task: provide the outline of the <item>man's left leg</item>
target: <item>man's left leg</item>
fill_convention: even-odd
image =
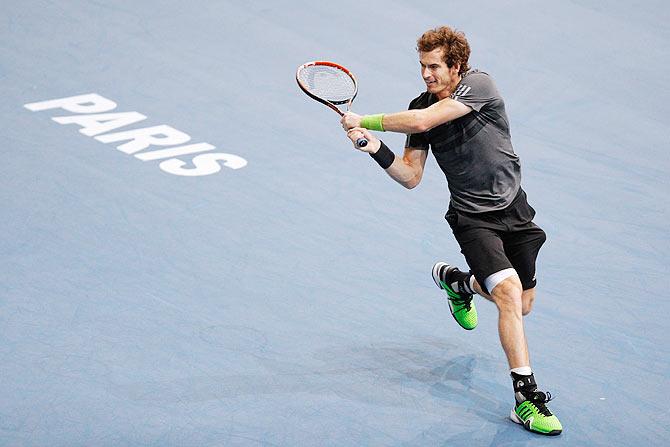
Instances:
[[[531,311],[534,303],[535,297],[535,289],[534,287],[530,289],[523,290],[522,295],[522,315],[524,316],[528,315]]]
[[[461,272],[456,266],[451,266],[444,262],[438,262],[433,266],[432,275],[434,281],[438,288],[446,291],[448,296],[447,300],[452,315],[459,325],[467,330],[472,330],[477,326],[478,320],[476,308],[473,301],[473,295],[476,291],[472,286],[475,282],[474,276],[469,273]]]

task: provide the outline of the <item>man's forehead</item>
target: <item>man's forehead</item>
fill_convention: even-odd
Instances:
[[[441,48],[437,48],[429,52],[419,52],[419,56],[420,62],[425,64],[429,64],[443,63],[443,56],[444,50]]]

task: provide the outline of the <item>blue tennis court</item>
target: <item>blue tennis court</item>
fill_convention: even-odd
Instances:
[[[303,1],[83,1],[61,2],[31,0],[3,3],[0,33],[2,161],[0,267],[0,446],[560,446],[665,445],[670,434],[667,421],[670,375],[668,276],[670,168],[667,109],[670,98],[670,7],[667,2],[470,2],[384,1],[323,3]],[[508,419],[513,398],[506,360],[498,340],[496,306],[477,297],[480,325],[468,333],[456,325],[429,272],[437,259],[466,265],[444,217],[449,200],[445,181],[431,154],[421,186],[409,191],[391,181],[371,159],[350,147],[336,114],[305,96],[295,84],[295,68],[310,60],[334,60],[349,67],[358,77],[359,91],[353,110],[364,113],[400,111],[424,89],[414,45],[423,31],[448,24],[465,32],[472,47],[471,64],[491,74],[505,99],[515,148],[523,163],[523,185],[549,238],[538,260],[538,295],[533,313],[525,319],[532,364],[540,385],[556,396],[551,405],[566,429],[560,437],[548,438],[528,433]],[[386,132],[382,139],[398,154],[405,136]],[[91,113],[108,114],[105,123],[85,120]]]

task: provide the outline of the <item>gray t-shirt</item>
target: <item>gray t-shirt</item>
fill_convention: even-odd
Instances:
[[[459,211],[478,213],[503,209],[511,203],[519,190],[521,179],[521,171],[519,159],[512,147],[508,120],[503,100],[489,75],[473,69],[464,76],[450,97],[472,108],[471,112],[458,119],[440,125],[423,133],[407,135],[406,146],[426,150],[430,147],[439,165],[446,177],[451,196],[451,205]],[[425,108],[437,102],[437,97],[431,93],[425,92],[410,102],[409,109],[420,109]]]

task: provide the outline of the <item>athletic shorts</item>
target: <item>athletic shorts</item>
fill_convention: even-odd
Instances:
[[[505,209],[481,213],[468,213],[456,210],[451,205],[445,217],[450,226],[471,271],[484,291],[489,293],[485,287],[485,280],[491,275],[505,269],[514,268],[519,276],[524,291],[536,287],[536,261],[538,253],[546,238],[545,232],[531,220],[535,217],[535,210],[528,204],[526,193],[521,189],[511,204]]]

